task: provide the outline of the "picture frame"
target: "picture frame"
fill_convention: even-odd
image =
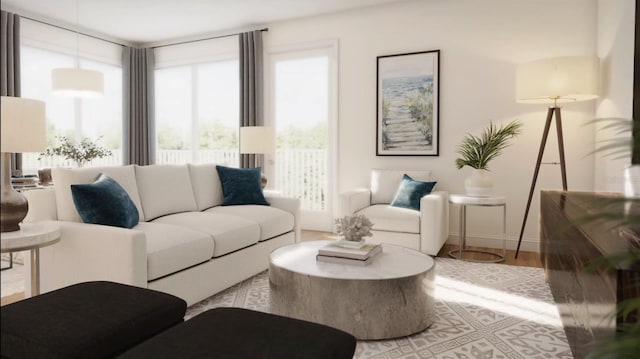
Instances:
[[[439,156],[439,64],[440,50],[425,51],[381,56],[377,57],[377,125],[376,156]]]

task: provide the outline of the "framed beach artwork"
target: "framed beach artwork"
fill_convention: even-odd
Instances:
[[[377,131],[376,156],[438,156],[439,142],[439,50],[381,56],[377,56]]]

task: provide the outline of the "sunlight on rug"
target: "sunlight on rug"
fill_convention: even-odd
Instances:
[[[426,330],[408,337],[379,341],[358,341],[355,358],[370,359],[402,359],[441,358],[446,359],[479,358],[573,358],[549,287],[544,280],[544,272],[541,268],[518,267],[499,264],[473,263],[438,257],[436,261],[435,322]],[[251,278],[188,308],[186,318],[190,318],[210,308],[236,306],[265,312],[269,312],[269,285],[267,272],[263,272]]]

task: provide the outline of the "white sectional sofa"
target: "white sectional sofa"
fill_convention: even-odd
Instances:
[[[419,210],[396,207],[391,205],[405,174],[416,180],[428,182],[432,181],[431,171],[425,170],[400,170],[372,169],[370,176],[370,188],[353,189],[340,194],[341,208],[342,215],[366,215],[374,224],[372,231],[373,235],[368,241],[390,243],[415,249],[433,256],[437,255],[448,238],[449,230],[449,211],[448,192],[437,189],[437,184],[432,192],[420,198]]]
[[[214,164],[195,165],[177,165],[126,166],[72,169],[57,168],[52,171],[54,189],[26,191],[30,208],[26,221],[55,220],[61,227],[61,242],[40,250],[41,293],[79,282],[94,280],[108,280],[163,291],[180,297],[193,304],[266,269],[270,252],[278,247],[296,242],[300,239],[299,200],[265,195],[271,206],[253,205],[223,206],[223,190]],[[92,183],[101,172],[119,182],[138,209],[139,223],[131,229],[83,223],[74,205],[69,185]]]

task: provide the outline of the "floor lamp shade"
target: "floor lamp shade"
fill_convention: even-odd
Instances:
[[[252,126],[248,127],[240,127],[240,153],[247,154],[256,154],[275,153],[275,132],[272,127],[256,126]]]
[[[598,83],[599,61],[598,57],[580,56],[566,56],[539,60],[518,65],[516,75],[516,97],[518,102],[525,103],[564,103],[590,100],[598,97]]]
[[[104,91],[104,75],[100,72],[92,70],[73,68],[57,68],[52,70],[51,76],[52,80],[52,90],[54,94],[71,97],[99,97],[103,95]]]
[[[19,224],[26,216],[28,209],[28,203],[24,195],[15,191],[11,183],[11,153],[34,152],[40,152],[46,149],[45,103],[40,101],[15,97],[8,97],[2,96],[0,100],[1,114],[0,112],[1,149],[2,155],[1,160],[2,164],[1,168],[0,225],[0,232],[7,232],[19,230]]]

